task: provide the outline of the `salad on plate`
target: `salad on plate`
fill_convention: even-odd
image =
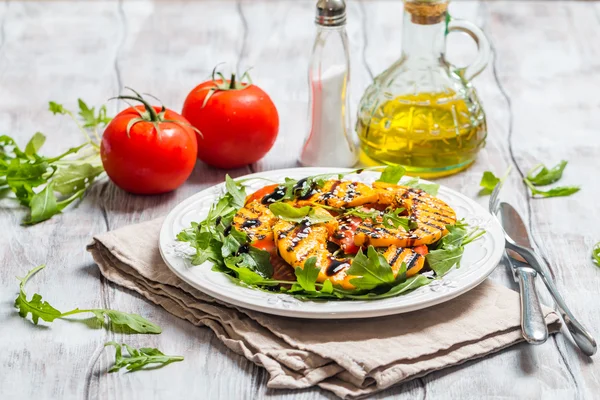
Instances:
[[[455,210],[436,196],[438,185],[413,178],[399,182],[405,172],[403,167],[385,167],[378,180],[370,184],[352,180],[351,176],[365,170],[311,176],[298,180],[286,178],[284,182],[266,182],[262,188],[247,196],[243,180],[234,181],[227,175],[225,185],[226,192],[214,203],[203,221],[194,223],[178,234],[177,240],[188,243],[196,251],[191,260],[193,265],[211,262],[213,270],[226,274],[240,285],[271,292],[288,294],[301,299],[342,300],[365,300],[387,298],[404,294],[440,278],[454,267],[458,268],[466,245],[483,235],[486,231],[457,220]]]

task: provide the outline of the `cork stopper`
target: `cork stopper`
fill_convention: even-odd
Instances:
[[[445,19],[448,5],[448,0],[406,0],[404,5],[405,11],[411,15],[411,22],[422,25],[428,25],[440,23]]]

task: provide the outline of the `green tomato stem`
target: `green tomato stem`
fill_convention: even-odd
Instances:
[[[125,96],[118,96],[117,98],[122,100],[126,100],[125,99],[138,101],[143,104],[147,112],[149,113],[151,122],[162,122],[162,121],[155,109],[144,99],[140,96],[138,97],[123,95]]]

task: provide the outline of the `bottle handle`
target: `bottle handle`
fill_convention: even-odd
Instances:
[[[476,58],[473,63],[465,67],[460,68],[456,68],[456,72],[464,79],[467,81],[471,80],[482,72],[487,65],[491,54],[491,49],[489,41],[483,31],[474,24],[466,20],[456,19],[450,19],[447,25],[447,32],[461,32],[466,33],[476,42],[478,49],[478,53]]]

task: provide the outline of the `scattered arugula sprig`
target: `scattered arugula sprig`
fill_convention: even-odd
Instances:
[[[497,177],[490,171],[485,171],[480,182],[480,187],[482,187],[479,193],[480,196],[487,195],[492,193],[497,184],[501,182],[501,179]]]
[[[600,267],[600,242],[596,243],[592,250],[592,258],[594,261],[596,265]]]
[[[485,171],[480,182],[480,187],[482,187],[479,193],[480,196],[486,195],[490,195],[498,184],[505,181],[509,175],[512,169],[512,166],[509,166],[506,171],[502,177],[497,177],[490,171]]]
[[[114,328],[116,327],[128,329],[134,332],[141,333],[161,333],[161,328],[157,325],[136,314],[131,314],[109,309],[86,309],[82,310],[77,308],[63,313],[52,306],[46,301],[42,301],[42,296],[36,292],[29,301],[25,292],[25,286],[28,280],[36,273],[45,267],[45,265],[41,265],[28,272],[24,278],[18,278],[20,281],[19,294],[16,299],[14,304],[22,318],[27,318],[27,314],[31,314],[33,323],[37,325],[40,319],[47,322],[52,322],[56,319],[82,313],[92,313],[102,325],[105,323],[105,316],[111,322],[110,327]]]
[[[562,174],[568,163],[567,161],[561,160],[557,165],[550,169],[548,169],[545,165],[540,163],[532,168],[527,174],[526,179],[531,183],[536,186],[543,186],[551,184],[557,181],[562,178]]]
[[[539,164],[535,166],[529,171],[524,179],[524,183],[528,186],[531,191],[532,196],[539,196],[548,198],[555,197],[568,196],[577,192],[580,190],[580,186],[565,186],[555,187],[545,191],[537,188],[537,186],[545,186],[554,183],[562,178],[563,172],[567,164],[567,161],[563,160],[558,164],[550,169],[549,169],[543,164]]]
[[[126,370],[132,372],[144,369],[146,366],[154,364],[159,364],[151,368],[153,369],[160,368],[174,362],[184,361],[184,357],[178,356],[166,355],[156,348],[144,348],[136,349],[126,344],[121,345],[113,341],[105,343],[105,346],[115,346],[115,364],[109,369],[108,373],[116,372],[123,368],[126,368]],[[128,353],[128,357],[123,357],[122,351],[122,347],[124,347]]]
[[[47,157],[37,154],[47,139],[41,132],[35,133],[22,151],[13,138],[5,135],[0,136],[0,193],[7,194],[11,192],[22,205],[30,208],[30,215],[23,220],[23,224],[35,224],[46,220],[59,213],[76,200],[82,198],[87,189],[104,170],[99,155],[99,140],[98,127],[104,126],[110,121],[105,106],[101,107],[98,113],[79,98],[79,119],[62,105],[54,102],[49,102],[49,110],[55,114],[68,115],[77,125],[86,138],[86,142],[55,157]],[[93,131],[94,139],[87,131]]]

